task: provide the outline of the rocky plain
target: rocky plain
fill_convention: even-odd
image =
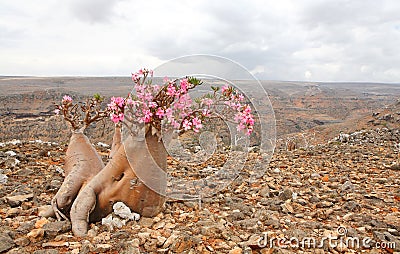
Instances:
[[[115,211],[112,215],[116,223],[99,222],[91,223],[87,237],[79,238],[72,235],[70,222],[41,217],[37,215],[44,206],[48,205],[62,183],[64,158],[69,134],[66,126],[52,115],[53,105],[58,96],[66,92],[55,89],[21,95],[16,91],[2,95],[0,154],[0,253],[233,253],[399,253],[400,249],[400,108],[396,102],[397,92],[379,93],[371,88],[357,88],[363,91],[370,91],[369,95],[361,95],[354,91],[347,100],[340,92],[342,88],[335,89],[318,86],[302,86],[296,90],[291,86],[284,88],[271,90],[271,102],[277,107],[276,115],[279,132],[275,151],[268,164],[262,160],[262,153],[255,148],[249,149],[244,167],[226,188],[200,200],[167,200],[164,211],[152,218],[138,217],[122,218]],[[89,135],[104,161],[108,160],[111,127],[107,125],[103,129],[106,135],[89,129]],[[182,169],[173,158],[169,158],[168,171],[184,177],[194,172],[204,172],[205,164]],[[223,151],[212,155],[206,168],[219,168],[225,155]],[[194,149],[187,149],[192,157],[203,156]],[[31,104],[18,108],[12,108],[21,100]],[[284,145],[291,139],[296,145],[290,150]],[[259,177],[252,177],[261,168],[264,173]],[[335,97],[343,97],[338,106]],[[76,96],[85,96],[77,91],[68,92],[76,92]],[[303,117],[299,120],[299,111]]]

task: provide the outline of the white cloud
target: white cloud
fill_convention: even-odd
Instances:
[[[400,41],[400,2],[393,0],[382,0],[379,5],[374,1],[313,1],[309,0],[297,1],[284,0],[276,1],[226,1],[168,1],[150,0],[146,1],[128,0],[70,0],[64,1],[44,0],[39,4],[29,0],[11,1],[0,0],[0,75],[129,75],[131,71],[143,66],[154,67],[166,60],[188,54],[212,54],[227,57],[242,64],[262,79],[281,80],[358,81],[400,82],[400,52],[398,48]]]

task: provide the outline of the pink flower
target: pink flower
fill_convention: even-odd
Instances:
[[[210,110],[206,109],[203,109],[202,111],[202,115],[206,117],[210,116]]]
[[[144,100],[148,101],[152,101],[153,97],[151,93],[145,93],[144,98]]]
[[[138,92],[143,92],[145,88],[146,87],[138,84],[137,83],[134,87],[137,92],[140,93]]]
[[[192,123],[186,119],[185,119],[182,125],[182,127],[183,127],[185,131],[191,129]]]
[[[111,102],[118,106],[119,108],[123,108],[125,103],[125,102],[124,98],[120,97],[112,97],[111,100]]]
[[[123,121],[124,118],[124,114],[122,113],[118,114],[111,114],[111,120],[115,123],[119,123],[117,122]]]
[[[238,123],[242,120],[242,115],[239,111],[239,113],[235,114],[234,121]]]
[[[157,103],[155,102],[151,102],[153,101],[149,102],[149,108],[156,108],[157,107]]]
[[[253,126],[255,122],[252,116],[249,116],[246,120],[246,124],[251,125],[249,126]]]
[[[208,98],[203,98],[201,102],[203,105],[210,106],[214,103],[212,99]]]
[[[172,116],[173,112],[171,108],[167,108],[169,109],[166,109],[165,114],[168,119],[172,118]]]
[[[157,115],[160,119],[163,118],[163,117],[165,113],[163,109],[162,108],[158,108],[157,112],[156,113],[156,117]]]
[[[175,86],[174,86],[171,84],[169,84],[167,88],[167,95],[172,96],[170,97],[175,96],[176,92],[176,90]]]
[[[180,85],[182,92],[186,92],[188,90],[189,82],[188,84],[188,80],[189,79],[185,78],[180,81]]]
[[[72,98],[70,96],[66,95],[64,95],[63,98],[63,102],[72,102]]]
[[[247,135],[251,135],[252,131],[253,133],[253,128],[248,128],[246,134]]]
[[[245,114],[250,114],[251,112],[251,107],[248,105],[246,105],[243,111]]]
[[[57,115],[59,115],[60,111],[60,108],[59,110],[58,108],[54,110],[54,113]]]
[[[172,119],[170,122],[173,128],[178,129],[180,126],[180,124],[176,121]]]
[[[203,126],[200,119],[198,117],[194,117],[192,120],[192,123],[194,127],[194,131],[197,132],[199,132],[199,128],[200,130]]]
[[[136,83],[137,82],[140,80],[140,77],[138,73],[132,73],[132,81]]]
[[[229,86],[228,85],[224,85],[221,89],[221,92],[224,93],[225,93],[225,90],[226,92],[229,88]]]
[[[240,122],[237,127],[237,131],[241,131],[245,129],[245,127],[243,123],[241,122]]]
[[[143,120],[145,123],[149,123],[151,120],[152,115],[153,115],[150,110],[146,109],[143,111],[144,116],[143,119]]]

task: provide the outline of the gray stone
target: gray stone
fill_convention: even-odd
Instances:
[[[266,187],[264,187],[259,191],[259,195],[262,197],[271,197],[270,189],[267,185]]]
[[[46,223],[43,227],[44,232],[45,230],[45,235],[49,236],[50,237],[54,237],[60,234],[68,232],[71,230],[71,223],[68,221],[54,221],[56,222],[52,222]]]
[[[245,215],[240,211],[238,210],[234,210],[230,216],[230,218],[232,218],[234,220],[241,220],[245,219]]]
[[[356,202],[354,201],[350,201],[346,202],[343,206],[344,209],[352,212],[357,212],[361,210],[361,206]]]
[[[0,253],[8,250],[15,246],[15,244],[13,240],[9,235],[4,233],[0,233]]]
[[[93,249],[92,252],[98,253],[102,253],[107,252],[111,250],[112,246],[111,244],[96,244]]]
[[[316,204],[317,209],[318,208],[325,208],[332,207],[334,204],[331,202],[327,201],[323,201]]]
[[[143,218],[140,218],[139,223],[140,226],[144,227],[151,228],[151,226],[152,226],[154,222],[152,218],[145,217],[141,217]]]
[[[278,229],[280,226],[280,222],[278,220],[272,219],[268,219],[270,220],[266,220],[264,223],[264,225],[273,227],[274,229]]]
[[[21,237],[15,240],[15,244],[17,244],[19,246],[26,246],[30,244],[30,242],[29,238],[25,237]]]
[[[0,174],[0,184],[6,184],[7,182],[8,177],[4,174]]]
[[[400,164],[395,164],[391,166],[390,165],[390,169],[399,171],[400,169]]]
[[[33,193],[24,195],[9,196],[5,197],[5,198],[7,202],[11,207],[15,207],[20,206],[22,202],[29,200],[33,198]]]
[[[32,253],[34,254],[58,254],[59,252],[58,250],[54,249],[47,249],[43,250],[37,250]]]
[[[396,229],[392,228],[388,228],[388,232],[393,235],[396,236],[400,237],[400,232]]]
[[[112,238],[117,239],[127,239],[131,237],[132,236],[131,233],[127,232],[129,231],[124,230],[120,230],[112,234]]]
[[[22,212],[22,208],[20,207],[14,207],[9,209],[8,209],[6,213],[6,217],[14,217],[18,215]]]
[[[355,187],[354,186],[350,181],[346,181],[340,188],[340,191],[343,192],[350,192],[354,191]]]
[[[286,188],[279,194],[279,198],[284,201],[285,201],[292,198],[293,193],[290,189]]]
[[[310,202],[312,203],[316,203],[320,201],[320,199],[316,196],[311,196],[309,199]]]

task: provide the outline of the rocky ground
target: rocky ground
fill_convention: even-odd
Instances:
[[[342,135],[327,143],[292,151],[276,150],[264,176],[258,179],[249,178],[260,155],[251,151],[246,165],[236,180],[227,188],[211,197],[204,198],[201,203],[190,201],[167,201],[165,211],[155,217],[129,221],[121,227],[111,229],[100,222],[92,224],[87,237],[79,238],[72,236],[70,222],[41,218],[37,215],[40,207],[49,203],[63,181],[62,167],[66,146],[53,143],[18,141],[0,144],[0,253],[205,253],[400,253],[400,167],[399,153],[400,145],[400,129],[377,129]],[[98,146],[99,151],[106,161],[107,148]]]

